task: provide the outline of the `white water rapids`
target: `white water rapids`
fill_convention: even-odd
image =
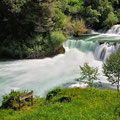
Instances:
[[[43,97],[48,91],[52,89],[60,86],[64,86],[73,87],[75,83],[74,79],[79,77],[80,73],[79,66],[85,64],[83,63],[88,62],[91,66],[95,67],[99,67],[99,72],[101,73],[99,77],[102,83],[103,83],[103,87],[111,88],[115,88],[115,86],[111,86],[106,80],[106,76],[103,76],[102,69],[102,61],[106,61],[105,60],[110,54],[114,52],[118,49],[120,48],[120,45],[117,43],[116,45],[107,43],[104,41],[120,41],[120,36],[117,34],[96,34],[94,35],[84,35],[82,36],[83,38],[72,39],[72,38],[67,41],[64,45],[66,51],[65,54],[61,54],[56,56],[52,58],[39,59],[35,60],[24,60],[6,61],[0,62],[0,100],[2,95],[11,91],[11,89],[18,90],[26,90],[31,91],[29,90],[34,90],[34,95],[38,95]],[[99,40],[106,43],[100,45],[98,43]]]

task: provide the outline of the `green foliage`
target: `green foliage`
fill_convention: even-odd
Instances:
[[[9,94],[3,95],[3,97],[2,106],[0,107],[7,109],[11,109],[9,108],[14,109],[18,109],[19,104],[18,106],[19,100],[19,95],[27,93],[26,92],[25,90],[24,92],[16,91],[12,90]]]
[[[117,23],[118,23],[118,19],[116,15],[112,12],[111,11],[108,15],[107,19],[104,21],[103,20],[103,25],[110,28],[112,26]]]
[[[50,38],[49,38],[48,34],[53,28],[53,24],[54,24],[52,20],[54,16],[55,0],[53,1],[49,0],[43,1],[39,0],[35,1],[31,0],[11,0],[13,1],[5,0],[1,0],[0,3],[0,43],[1,41],[0,50],[0,58],[4,58],[2,57],[9,58],[34,58],[44,56],[48,53],[48,51],[52,53],[54,51],[47,50],[43,52],[41,49],[45,48],[45,42],[43,42],[43,38],[44,40],[46,37],[48,42]],[[42,42],[36,41],[37,39],[38,41],[37,36],[41,36],[43,37]]]
[[[65,12],[68,6],[68,0],[58,0],[57,3],[58,8],[61,10],[63,11],[61,12]]]
[[[61,102],[59,103],[67,102],[71,102],[71,97],[67,96],[61,96],[55,101]]]
[[[55,29],[62,30],[66,29],[66,24],[67,24],[65,20],[66,20],[66,16],[61,10],[57,9],[55,11],[56,15],[54,19],[55,25],[54,24]]]
[[[58,45],[58,47],[62,45],[62,43],[66,41],[66,37],[64,35],[61,31],[55,31],[57,32],[52,32],[51,31],[50,36],[52,47],[55,49]]]
[[[96,9],[97,7],[101,5],[102,1],[103,0],[83,0],[84,2],[84,6],[92,6],[92,8]]]
[[[83,15],[83,17],[86,21],[87,25],[88,25],[92,26],[95,22],[98,23],[99,23],[99,17],[102,15],[96,10],[91,8],[91,6],[89,6],[85,8],[81,14]]]
[[[89,0],[84,0],[84,6],[87,8],[83,9],[82,16],[86,15],[88,16],[82,17],[84,18],[86,17],[86,23],[91,26],[97,28],[95,29],[99,29],[103,27],[110,27],[114,24],[118,23],[118,19],[115,14],[116,6],[115,6],[108,1],[110,0],[91,0],[87,1]],[[94,11],[95,12],[90,12],[90,16],[89,13],[89,12],[87,13],[89,14],[84,14],[85,12],[83,11]],[[93,20],[92,18],[91,14],[92,15],[93,13],[94,15]],[[112,17],[114,18],[110,20],[109,18]]]
[[[88,31],[87,30],[84,20],[83,22],[83,19],[80,20],[76,19],[74,21],[73,19],[72,25],[73,29],[72,27],[73,31],[73,35],[75,36],[79,36],[84,33]]]
[[[57,44],[56,42],[51,43],[51,30],[52,32],[61,31],[65,34],[68,35],[73,35],[78,36],[86,31],[86,27],[87,28],[91,27],[96,29],[100,29],[104,27],[111,27],[111,26],[120,22],[119,8],[120,4],[119,0],[1,0],[0,3],[0,54],[0,58],[5,58],[39,58],[47,56],[49,54],[54,54],[54,50],[58,48],[61,44],[60,40]],[[43,37],[42,38],[41,42],[35,40],[39,36]],[[54,45],[52,48],[52,44]]]
[[[46,95],[46,100],[49,100],[53,97],[61,93],[62,90],[59,88],[57,88],[53,90],[48,92],[47,97]]]
[[[118,73],[120,69],[120,50],[117,51],[117,52],[110,55],[110,56],[103,65],[103,71],[105,75],[106,76],[107,76],[109,82],[111,82],[113,84],[117,84],[117,88],[119,92],[119,86],[118,79],[119,73]]]
[[[118,18],[118,21],[120,21],[120,9],[117,9],[116,14]]]
[[[103,90],[92,88],[86,89],[78,88],[74,88],[72,89],[62,89],[62,94],[57,94],[57,95],[53,97],[56,102],[50,101],[46,101],[45,98],[34,98],[34,104],[30,109],[23,107],[20,112],[9,109],[0,109],[0,120],[119,120],[120,105],[119,101],[120,99],[120,94],[115,91],[116,90]],[[57,101],[58,100],[61,98],[63,97],[61,96],[70,97],[72,101],[68,102],[67,101],[63,102]]]
[[[16,13],[20,12],[21,11],[21,7],[28,1],[26,0],[10,0],[12,1],[9,0],[4,1],[7,3],[5,4],[8,4],[10,8],[10,11]]]
[[[68,4],[67,11],[68,9],[67,13],[68,12],[71,14],[75,14],[79,13],[79,12],[81,9],[83,3],[82,0],[68,0]]]
[[[109,0],[112,4],[113,6],[117,8],[118,7],[119,9],[118,5],[119,7],[120,1],[118,0]]]
[[[97,76],[99,75],[97,66],[96,68],[92,67],[89,66],[88,63],[85,63],[83,67],[81,66],[80,65],[81,74],[80,72],[81,77],[75,80],[87,83],[90,87],[93,87],[94,86],[93,82],[94,80],[98,80]]]

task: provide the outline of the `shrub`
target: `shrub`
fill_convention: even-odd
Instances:
[[[57,101],[61,103],[66,102],[71,102],[71,97],[67,96],[60,96],[60,97]]]
[[[46,100],[53,102],[53,103],[58,102],[62,103],[65,102],[71,102],[71,96],[67,95],[64,95],[64,91],[63,93],[62,89],[58,88],[55,89],[49,92],[48,93],[46,97]]]
[[[87,29],[85,25],[85,23],[82,19],[80,20],[77,19],[73,21],[73,35],[75,36],[79,36],[87,31]]]
[[[62,90],[59,88],[57,88],[49,92],[48,93],[46,97],[46,100],[49,100],[53,97],[61,93]]]
[[[81,77],[76,79],[76,81],[79,81],[87,83],[89,86],[89,87],[93,87],[95,85],[93,84],[94,80],[98,80],[98,77],[99,73],[98,72],[98,68],[96,67],[97,68],[91,67],[87,64],[89,63],[85,63],[83,67],[81,66],[80,65],[81,74],[80,72],[81,76]]]
[[[52,47],[55,49],[57,47],[61,46],[63,42],[67,41],[66,40],[66,37],[64,35],[61,31],[54,31],[56,32],[51,32],[50,35]]]
[[[3,95],[3,99],[1,108],[5,108],[6,109],[10,108],[13,109],[17,109],[18,107],[19,99],[19,95],[24,94],[27,92],[25,91],[23,92],[11,90],[11,92],[9,94]]]

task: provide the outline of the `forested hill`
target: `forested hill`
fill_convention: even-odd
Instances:
[[[111,27],[111,26],[120,22],[120,10],[119,8],[120,4],[119,0],[0,0],[0,58],[42,58],[48,56],[52,56],[59,53],[64,52],[63,48],[62,47],[62,43],[66,40],[67,36],[71,35],[78,36],[85,32],[86,32],[91,28],[98,29]]]

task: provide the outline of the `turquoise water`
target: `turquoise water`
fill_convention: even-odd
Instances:
[[[113,87],[106,81],[106,77],[103,76],[102,71],[102,63],[111,53],[116,51],[119,47],[119,43],[115,44],[113,44],[113,40],[115,42],[119,42],[120,38],[120,36],[119,35],[105,34],[87,34],[89,35],[84,35],[78,38],[72,38],[74,37],[69,38],[67,42],[64,45],[66,51],[65,54],[61,54],[56,56],[52,58],[39,59],[35,60],[24,60],[4,61],[0,62],[0,99],[2,100],[1,96],[5,94],[10,92],[11,89],[18,90],[25,90],[27,89],[29,91],[34,90],[34,94],[42,97],[45,96],[48,91],[57,87],[62,86],[67,86],[67,87],[74,83],[77,84],[74,80],[74,79],[79,77],[80,73],[79,66],[85,64],[83,63],[88,62],[91,66],[95,67],[99,67],[99,72],[101,73],[99,77],[101,81],[104,85],[106,87]],[[106,43],[106,41],[111,42],[110,44]],[[101,45],[99,41],[103,42]],[[113,88],[115,87],[114,85]]]

